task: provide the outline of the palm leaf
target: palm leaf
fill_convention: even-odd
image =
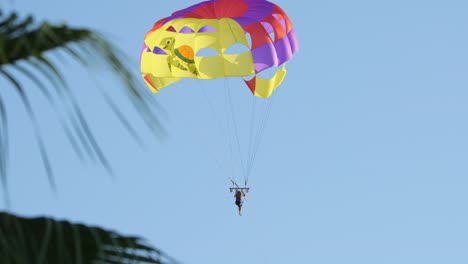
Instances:
[[[112,175],[112,168],[81,109],[81,105],[66,81],[58,66],[48,56],[62,50],[70,60],[79,61],[86,69],[93,65],[99,65],[109,68],[121,81],[124,85],[131,103],[140,115],[143,121],[156,135],[164,135],[162,127],[154,112],[155,106],[147,89],[141,85],[139,78],[140,74],[136,72],[124,62],[129,61],[125,54],[116,47],[100,33],[87,29],[70,27],[64,24],[60,25],[54,25],[46,22],[36,23],[31,16],[21,19],[15,12],[5,16],[0,13],[0,74],[16,89],[31,120],[38,144],[44,166],[49,177],[50,185],[54,185],[53,169],[50,163],[38,121],[29,95],[31,87],[25,87],[24,78],[35,84],[56,112],[62,127],[71,147],[82,160],[90,159],[100,164]],[[5,191],[7,182],[8,132],[8,104],[0,99],[0,178]],[[103,101],[113,112],[124,128],[140,145],[144,145],[130,122],[119,109],[104,89],[100,92],[103,96]]]
[[[60,221],[45,217],[31,218],[26,218],[7,213],[0,212],[0,263],[9,264],[34,263],[53,264],[122,263],[148,263],[163,264],[176,263],[178,262],[159,250],[154,248],[138,237],[126,236],[97,227],[92,227],[81,224],[77,224],[66,221]]]

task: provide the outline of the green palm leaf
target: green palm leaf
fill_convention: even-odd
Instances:
[[[47,264],[55,264],[120,263],[144,263],[167,264],[177,262],[159,250],[152,247],[138,237],[124,236],[115,232],[96,227],[92,227],[81,224],[76,224],[65,221],[60,221],[45,217],[33,218],[26,218],[0,212],[0,262],[6,264],[40,263]]]
[[[135,76],[141,76],[123,62],[129,61],[124,54],[101,34],[92,30],[79,28],[73,28],[66,25],[53,25],[45,22],[36,24],[31,16],[21,20],[15,12],[5,16],[0,13],[0,76],[4,77],[17,92],[31,120],[34,130],[45,169],[48,175],[50,184],[54,188],[54,178],[52,166],[50,162],[37,118],[34,114],[33,104],[31,104],[30,87],[25,87],[24,80],[34,83],[50,104],[56,111],[58,118],[71,147],[82,160],[90,159],[102,165],[111,174],[112,168],[81,109],[81,105],[68,85],[59,69],[49,55],[62,51],[66,53],[65,59],[70,59],[81,63],[86,69],[95,64],[109,68],[124,85],[131,103],[138,112],[147,126],[158,135],[162,135],[164,131],[154,113],[155,105],[150,96],[148,91]],[[7,192],[8,124],[8,105],[2,97],[2,91],[0,91],[0,178],[6,194]],[[103,101],[108,106],[131,136],[136,139],[139,144],[143,145],[142,140],[124,115],[106,92],[102,89]]]

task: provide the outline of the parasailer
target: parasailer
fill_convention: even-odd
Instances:
[[[199,79],[204,80],[231,77],[242,77],[254,96],[260,98],[269,98],[275,90],[283,81],[286,74],[285,64],[289,61],[298,50],[298,44],[293,26],[287,14],[277,5],[265,0],[212,0],[202,2],[178,11],[167,17],[158,20],[146,34],[140,56],[140,62],[142,77],[150,89],[155,93],[185,78]],[[256,153],[269,112],[260,117],[260,130],[256,133],[251,132],[253,140],[249,146],[249,152],[247,162],[241,164],[245,185],[251,172]],[[233,181],[236,186],[236,204],[241,215],[243,199],[245,195],[243,188],[238,188],[237,184]],[[273,72],[270,77],[266,78],[260,74],[268,70]],[[238,142],[237,130],[235,136]],[[233,49],[240,46],[242,49]],[[268,103],[268,112],[271,107]],[[208,56],[206,50],[211,52]],[[232,111],[232,101],[230,106]]]
[[[232,182],[235,187],[233,187],[229,188],[231,193],[234,189],[235,193],[234,195],[235,199],[235,205],[239,206],[238,207],[238,210],[239,216],[242,216],[242,208],[246,195],[246,194],[250,189],[251,188],[243,187],[244,188],[239,187],[235,181],[231,179]]]
[[[236,200],[235,199],[235,203],[238,207],[239,216],[242,216],[242,210],[243,200],[245,197],[246,196],[244,192],[240,190],[237,190],[234,196]]]

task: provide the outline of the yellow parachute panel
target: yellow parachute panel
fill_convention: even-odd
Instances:
[[[244,31],[237,22],[229,18],[217,19],[203,19],[183,18],[173,20],[167,23],[162,27],[150,33],[145,40],[145,44],[151,52],[143,52],[141,59],[141,71],[146,82],[151,88],[150,81],[154,85],[151,89],[155,92],[164,87],[173,83],[179,79],[176,78],[188,78],[209,79],[220,78],[228,76],[245,76],[255,74],[255,70],[251,52],[245,52],[237,54],[224,54],[227,48],[237,43],[239,43],[248,47],[248,43]],[[193,59],[183,54],[197,54],[198,50],[208,48],[218,51],[219,55],[207,56],[195,56]],[[202,28],[208,27],[214,30],[208,32],[197,32]],[[184,28],[190,31],[182,32]],[[193,50],[186,50],[189,48]]]

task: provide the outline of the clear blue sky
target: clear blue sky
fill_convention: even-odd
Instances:
[[[39,95],[34,102],[42,121],[57,177],[59,193],[55,196],[50,190],[26,116],[14,94],[9,95],[12,144],[10,174],[13,211],[25,215],[46,215],[107,227],[128,234],[143,236],[156,246],[185,263],[204,264],[257,263],[383,264],[446,263],[457,264],[468,263],[468,123],[468,2],[459,0],[435,1],[295,1],[277,0],[278,4],[290,15],[297,32],[301,50],[288,65],[288,75],[276,94],[272,112],[250,181],[251,191],[242,217],[237,216],[225,170],[219,169],[210,153],[222,158],[224,145],[216,140],[215,125],[197,81],[186,81],[155,96],[161,108],[162,120],[169,136],[158,140],[147,129],[124,98],[112,76],[104,72],[96,79],[107,89],[114,89],[119,106],[130,117],[146,142],[146,150],[140,148],[105,107],[96,90],[96,83],[74,63],[64,64],[66,76],[86,106],[85,111],[116,172],[115,179],[111,179],[102,168],[91,164],[82,165],[70,149],[56,119],[46,118],[53,112]],[[72,25],[89,27],[111,34],[118,45],[134,58],[136,68],[143,36],[155,21],[197,1],[60,1],[56,0],[30,1],[2,1],[2,6],[58,22],[64,21]],[[248,91],[240,81],[229,80],[230,87],[240,86],[234,97],[243,98]],[[206,93],[224,86],[224,82],[207,82]],[[249,122],[239,122],[240,130],[245,131]]]

